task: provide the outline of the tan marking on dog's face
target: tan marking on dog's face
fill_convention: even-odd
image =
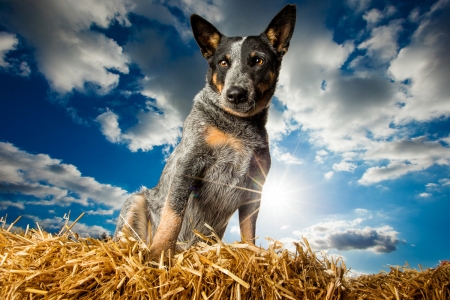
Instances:
[[[239,152],[243,150],[243,146],[240,140],[230,134],[224,132],[217,128],[213,126],[208,126],[206,130],[205,142],[210,146],[214,148],[224,146],[230,146]]]
[[[263,93],[269,89],[273,84],[275,78],[275,74],[271,71],[270,70],[268,74],[269,76],[269,81],[267,82],[262,82],[257,85],[257,87],[261,93]]]
[[[158,227],[152,244],[150,250],[153,256],[158,257],[162,251],[166,251],[170,249],[175,251],[175,246],[182,223],[182,217],[170,208],[170,204],[166,202],[161,215],[161,219]],[[165,252],[166,256],[169,253]]]
[[[217,81],[217,73],[214,73],[212,76],[212,82],[217,89],[219,94],[221,93],[223,88],[223,84]]]

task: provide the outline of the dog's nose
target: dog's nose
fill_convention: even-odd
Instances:
[[[233,86],[235,87],[230,87],[227,92],[227,97],[228,101],[232,103],[237,104],[244,102],[247,100],[247,91],[244,89],[240,87],[237,87]]]

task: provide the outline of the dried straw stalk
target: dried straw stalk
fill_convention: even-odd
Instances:
[[[19,233],[13,233],[0,227],[0,299],[278,299],[450,299],[450,264],[444,264],[435,269],[417,271],[406,268],[392,268],[388,274],[367,275],[352,279],[346,277],[347,269],[343,262],[324,257],[320,258],[311,250],[306,239],[296,245],[296,254],[285,250],[280,243],[275,241],[266,249],[243,243],[225,244],[219,240],[215,243],[209,238],[197,233],[204,241],[164,262],[155,263],[146,260],[147,247],[129,237],[118,243],[90,238],[80,238],[66,226],[65,234],[55,236],[38,228]]]

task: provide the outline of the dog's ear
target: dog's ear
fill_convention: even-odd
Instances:
[[[207,21],[198,15],[192,14],[190,18],[193,34],[196,41],[199,46],[201,51],[203,55],[206,59],[210,58],[215,52],[223,35],[211,24]]]
[[[281,57],[287,52],[289,45],[290,40],[293,34],[296,20],[296,5],[288,4],[273,18],[266,30],[261,34],[266,36],[269,41]]]

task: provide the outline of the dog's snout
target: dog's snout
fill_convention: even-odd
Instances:
[[[234,86],[235,87],[230,87],[227,92],[227,97],[228,101],[232,103],[237,104],[244,102],[247,100],[247,91],[244,89],[243,88]]]

